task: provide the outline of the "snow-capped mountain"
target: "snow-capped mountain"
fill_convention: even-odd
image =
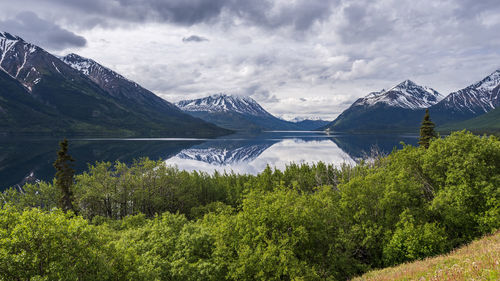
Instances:
[[[300,130],[296,124],[277,118],[268,112],[254,100],[249,97],[244,97],[222,94],[218,94],[203,98],[191,100],[186,100],[175,103],[181,110],[194,116],[215,124],[221,127],[239,131],[258,130]]]
[[[343,112],[332,122],[323,128],[335,131],[391,132],[413,132],[418,127],[423,115],[423,110],[436,104],[444,97],[435,90],[431,88],[418,85],[410,80],[407,80],[387,90],[383,90],[379,92],[373,92],[364,97],[357,100],[347,109]]]
[[[218,94],[198,99],[181,101],[176,104],[181,110],[195,112],[199,111],[208,112],[234,112],[247,115],[260,116],[273,116],[264,109],[253,99],[249,97],[245,97],[223,94]]]
[[[91,59],[80,56],[73,53],[61,58],[63,62],[87,76],[94,82],[104,89],[110,94],[115,97],[128,100],[131,102],[142,104],[149,107],[161,110],[173,112],[179,114],[180,110],[176,106],[157,96],[153,93],[134,82],[128,79],[116,72],[102,65]]]
[[[500,105],[500,68],[482,80],[456,92],[449,94],[445,99],[440,102],[440,106],[447,109],[452,109],[456,111],[467,112],[471,113],[474,115],[478,115],[486,113]]]
[[[370,106],[379,103],[383,103],[393,107],[405,108],[414,110],[418,109],[427,108],[437,103],[444,98],[440,93],[433,89],[428,87],[417,85],[412,80],[407,80],[387,90],[383,90],[379,92],[373,92],[367,95],[366,97],[358,99],[352,106]]]

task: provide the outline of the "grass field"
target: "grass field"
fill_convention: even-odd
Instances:
[[[365,280],[440,280],[500,280],[500,231],[495,234],[481,239],[445,255],[405,264],[399,266],[370,272],[360,277],[353,279],[358,281]]]

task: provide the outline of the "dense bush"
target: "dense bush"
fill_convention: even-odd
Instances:
[[[27,185],[21,191],[12,189],[2,193],[3,205],[0,216],[0,280],[76,280],[92,280],[99,276],[98,280],[342,280],[373,268],[388,266],[443,253],[500,227],[500,141],[492,137],[479,137],[463,131],[431,142],[428,149],[407,146],[383,158],[352,167],[342,166],[337,168],[321,163],[314,165],[290,165],[283,171],[267,168],[257,176],[226,174],[189,173],[146,159],[129,166],[119,163],[98,163],[75,179],[75,204],[80,217],[54,210],[58,191],[50,184]]]
[[[43,212],[38,209],[33,209],[19,212],[8,206],[4,206],[0,211],[0,280],[121,280],[126,277],[129,271],[123,260],[123,252],[116,251],[110,244],[110,237],[104,232],[99,232],[97,228],[89,224],[83,218],[65,214],[60,211]]]

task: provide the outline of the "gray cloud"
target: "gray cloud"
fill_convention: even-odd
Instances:
[[[171,23],[186,26],[202,23],[215,23],[220,22],[231,25],[242,20],[249,24],[273,29],[285,26],[290,26],[297,30],[308,30],[314,23],[327,20],[331,14],[332,7],[339,4],[340,0],[302,0],[277,2],[272,0],[172,0],[165,1],[153,0],[116,0],[112,1],[106,0],[44,0],[44,8],[48,14],[53,7],[67,10],[58,17],[64,17],[67,21],[85,28],[92,28],[97,25],[108,26],[110,21],[135,23],[140,22],[156,22]],[[28,5],[39,6],[39,0],[19,0],[14,4],[9,5]]]
[[[478,14],[485,12],[500,11],[500,6],[498,0],[455,0],[456,4],[456,15],[465,18],[469,18],[473,17]]]
[[[40,18],[35,13],[26,11],[18,14],[14,18],[0,21],[0,27],[4,30],[23,37],[23,39],[36,44],[42,47],[54,50],[61,50],[70,47],[81,47],[85,46],[87,42],[85,38],[61,27],[53,23]]]
[[[382,36],[386,35],[392,31],[395,20],[383,10],[378,9],[372,5],[374,3],[359,3],[355,4],[350,4],[342,9],[344,20],[337,31],[343,41],[348,44],[364,42],[369,42],[377,39]]]
[[[210,41],[206,38],[201,36],[196,35],[192,35],[188,37],[185,37],[181,40],[184,42],[197,42]]]
[[[276,2],[265,0],[260,0],[248,1],[243,0],[239,1],[233,1],[229,7],[232,12],[238,17],[247,21],[255,25],[271,28],[276,28],[284,26],[291,26],[298,30],[308,30],[314,23],[323,21],[329,19],[333,7],[338,5],[339,1],[333,0],[328,1],[322,0],[308,0],[286,1],[276,5]]]
[[[246,96],[250,96],[256,100],[263,103],[277,103],[280,101],[276,96],[276,95],[270,93],[270,91],[265,89],[260,85],[256,84],[251,86],[244,89],[241,94]]]

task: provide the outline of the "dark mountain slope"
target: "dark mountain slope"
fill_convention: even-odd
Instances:
[[[32,130],[49,131],[49,128],[44,128],[46,124],[52,124],[53,127],[62,127],[66,126],[65,122],[60,119],[56,111],[33,98],[26,88],[20,83],[2,70],[0,70],[0,132],[9,133],[16,130],[27,131]]]

